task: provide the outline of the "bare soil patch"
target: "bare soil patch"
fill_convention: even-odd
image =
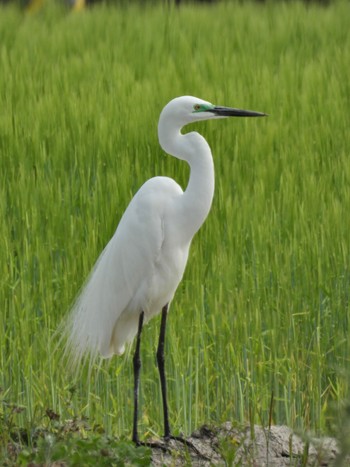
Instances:
[[[256,425],[253,431],[249,426],[242,430],[234,427],[228,422],[217,428],[203,426],[186,439],[186,443],[176,440],[171,440],[167,442],[161,440],[153,441],[160,446],[152,448],[152,466],[177,466],[190,465],[195,466],[232,465],[264,467],[304,466],[350,466],[350,456],[342,456],[339,444],[336,439],[328,437],[320,438],[303,438],[286,426],[272,426],[266,429]]]

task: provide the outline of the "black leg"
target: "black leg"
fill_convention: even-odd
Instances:
[[[160,378],[162,395],[163,402],[164,424],[164,438],[170,438],[170,429],[168,411],[167,398],[166,381],[165,370],[164,349],[166,326],[167,315],[168,309],[168,304],[166,304],[162,310],[161,324],[157,354],[157,360]]]
[[[176,440],[184,444],[189,448],[196,452],[197,456],[205,460],[210,460],[207,456],[203,455],[194,445],[192,442],[180,436],[172,436],[170,430],[168,411],[167,398],[164,353],[164,349],[168,303],[162,309],[161,325],[157,353],[157,361],[160,377],[162,395],[163,401],[164,423],[164,435],[165,441]],[[170,449],[168,446],[158,442],[143,442],[139,440],[137,427],[138,415],[138,405],[139,385],[141,364],[140,353],[140,345],[144,316],[144,312],[142,311],[139,318],[139,322],[135,352],[133,359],[134,371],[134,409],[133,432],[132,440],[138,446],[142,445],[160,449],[167,453]]]
[[[143,325],[144,313],[143,310],[140,315],[139,320],[137,338],[135,351],[133,359],[134,377],[134,409],[133,428],[133,432],[132,439],[136,444],[140,444],[138,433],[138,426],[137,428],[138,420],[138,405],[139,387],[140,373],[141,365],[140,350],[141,334]]]

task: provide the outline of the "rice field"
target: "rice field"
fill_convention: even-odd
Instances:
[[[173,97],[189,93],[218,104],[267,112],[269,118],[206,122],[192,126],[206,137],[213,151],[216,173],[216,191],[211,213],[192,243],[188,267],[170,309],[166,349],[170,416],[175,432],[189,432],[204,423],[282,423],[304,432],[328,433],[337,431],[340,413],[349,395],[350,341],[350,130],[350,60],[349,3],[339,1],[326,8],[314,4],[229,2],[212,5],[185,5],[178,10],[158,4],[117,8],[103,5],[74,14],[53,4],[31,15],[10,6],[0,8],[0,206],[1,266],[0,360],[1,434],[12,424],[28,429],[51,424],[45,410],[51,409],[64,420],[84,416],[111,435],[130,436],[132,421],[132,348],[125,357],[97,363],[90,375],[85,367],[80,375],[70,375],[52,337],[98,256],[113,233],[124,210],[141,184],[154,175],[170,175],[185,188],[189,174],[186,164],[163,154],[157,142],[157,120],[162,107]],[[161,396],[155,357],[160,319],[156,318],[143,330],[140,434],[162,434]]]

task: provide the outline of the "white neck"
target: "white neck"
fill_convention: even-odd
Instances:
[[[173,121],[171,125],[165,119],[161,119],[159,123],[158,130],[159,141],[162,148],[168,153],[182,160],[187,161],[190,166],[190,175],[189,182],[185,191],[182,196],[178,212],[180,219],[179,226],[181,230],[181,234],[185,241],[191,241],[193,236],[201,226],[205,220],[210,210],[214,193],[214,168],[212,156],[210,148],[205,139],[199,134],[195,132],[188,133],[184,135],[180,133],[181,128],[174,129]]]

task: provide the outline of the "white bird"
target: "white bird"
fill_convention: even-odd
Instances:
[[[140,355],[140,343],[143,324],[162,311],[160,334],[157,353],[157,361],[160,375],[164,417],[164,438],[169,439],[171,435],[166,394],[166,381],[164,367],[164,342],[168,307],[181,280],[186,266],[190,245],[193,237],[205,220],[211,207],[214,191],[214,167],[210,146],[198,132],[181,133],[182,127],[196,121],[229,117],[262,117],[264,113],[217,106],[195,97],[183,96],[174,99],[167,104],[161,113],[158,126],[159,143],[165,152],[190,164],[190,178],[185,192],[172,178],[159,176],[148,180],[135,195],[122,217],[114,235],[103,251],[73,307],[65,326],[65,331],[68,337],[66,350],[75,365],[86,355],[95,358],[98,354],[107,358],[124,353],[125,345],[137,337],[136,347],[133,361],[134,369],[134,419],[132,440],[140,445],[137,426],[139,377],[141,364]]]

